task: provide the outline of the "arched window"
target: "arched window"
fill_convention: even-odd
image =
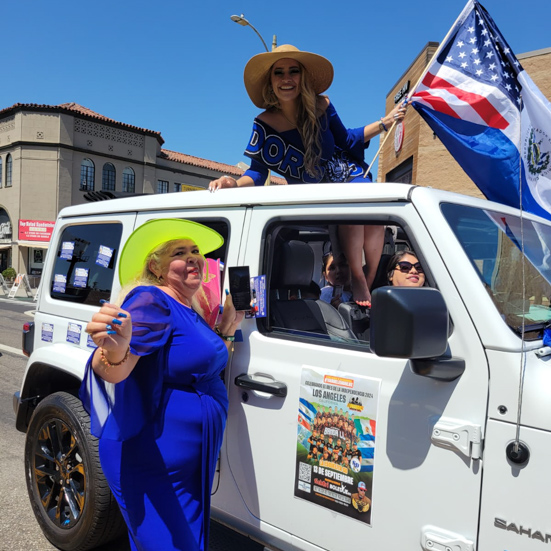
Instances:
[[[11,154],[8,154],[6,158],[6,187],[11,187],[12,185],[12,158]]]
[[[103,167],[102,182],[102,190],[115,191],[116,175],[116,171],[114,165],[110,163],[105,163]]]
[[[2,157],[0,157],[0,188],[2,188],[2,182],[3,172],[3,168]]]
[[[123,172],[123,192],[135,193],[135,175],[134,170],[130,167],[126,167]]]
[[[87,191],[94,191],[95,167],[93,162],[89,159],[84,159],[81,164],[80,185],[80,190]]]

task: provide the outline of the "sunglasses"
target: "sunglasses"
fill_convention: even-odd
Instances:
[[[420,263],[418,261],[414,264],[410,262],[406,261],[401,261],[397,263],[397,268],[403,273],[409,273],[413,267],[420,274],[421,274],[425,273]]]

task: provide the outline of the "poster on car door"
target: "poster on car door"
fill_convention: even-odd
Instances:
[[[377,410],[379,396],[380,380],[305,365],[302,369],[300,395],[298,409],[295,496],[369,524],[371,520]]]

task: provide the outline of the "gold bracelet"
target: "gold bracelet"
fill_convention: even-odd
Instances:
[[[108,369],[122,365],[128,359],[130,352],[130,346],[129,346],[123,358],[123,359],[118,362],[114,363],[109,362],[105,356],[103,348],[100,347],[99,350],[100,350],[101,362],[105,364],[106,368]]]

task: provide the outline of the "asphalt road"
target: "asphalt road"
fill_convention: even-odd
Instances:
[[[25,313],[34,311],[34,304],[16,300],[8,302],[1,300],[0,305],[0,463],[2,467],[0,471],[0,511],[0,550],[5,551],[46,551],[55,549],[44,537],[35,519],[28,500],[24,472],[23,454],[25,435],[15,430],[15,419],[12,403],[13,392],[19,390],[26,364],[26,357],[21,354],[21,329],[24,322],[32,319],[32,315]]]
[[[15,391],[20,390],[27,359],[21,352],[21,330],[24,322],[33,320],[34,302],[0,298],[0,484],[0,551],[45,551],[56,550],[43,535],[36,521],[28,499],[24,471],[24,451],[25,435],[15,430],[15,419],[12,403],[12,397]],[[209,551],[262,551],[262,546],[214,522],[211,525],[211,537]],[[123,539],[97,549],[96,551],[129,551],[128,540]]]

